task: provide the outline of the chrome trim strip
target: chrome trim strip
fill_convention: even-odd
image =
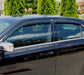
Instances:
[[[54,42],[60,43],[58,42],[63,42],[70,41],[77,40],[84,39],[84,37],[80,37],[82,38],[78,38],[70,39],[64,40],[56,41]]]
[[[48,42],[50,43],[45,43],[33,45],[21,47],[14,48],[16,49],[19,49],[32,47],[37,46],[49,44],[52,44],[52,42]]]
[[[5,55],[8,54],[16,53],[25,51],[29,51],[28,50],[24,50],[28,48],[30,52],[31,51],[33,50],[31,49],[36,49],[36,46],[39,48],[43,46],[46,47],[51,46],[49,45],[53,46],[51,45],[56,44],[63,42],[61,43],[69,41],[77,40],[80,39],[78,40],[83,39],[84,39],[84,37],[80,38],[78,38],[65,40],[58,41],[46,43],[39,44],[28,46],[21,47],[15,48],[14,52],[10,53],[12,52],[6,52]],[[66,45],[69,46],[71,44],[67,45],[69,44]],[[57,48],[58,48],[58,47],[57,46]],[[20,51],[19,52],[19,50],[20,50]]]
[[[18,47],[14,49],[19,49],[31,47],[43,45],[50,44],[58,43],[63,42],[76,40],[80,39],[84,39],[84,37],[80,38],[77,38],[73,39],[63,40],[51,42],[39,44],[29,46],[19,47]]]

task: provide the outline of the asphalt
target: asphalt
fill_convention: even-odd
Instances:
[[[0,75],[84,75],[84,51],[79,51],[81,52],[78,52],[67,54],[57,56],[45,58],[46,59],[35,60],[29,61],[18,63],[13,64],[0,67]]]

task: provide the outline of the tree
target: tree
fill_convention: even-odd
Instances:
[[[76,4],[76,0],[68,0],[66,1],[66,4],[64,4],[65,7],[65,10],[62,4],[61,9],[62,12],[59,14],[64,16],[68,16],[68,17],[75,17],[75,18],[79,18],[79,16],[78,16],[78,12],[77,12],[77,4]],[[62,10],[62,6],[64,10]],[[66,5],[66,6],[65,6]]]
[[[4,7],[4,15],[21,15],[25,14],[25,1],[23,0],[5,0]]]
[[[12,13],[12,9],[11,11],[12,7],[12,0],[5,0],[4,5],[4,15],[11,15]]]
[[[58,13],[57,8],[56,0],[51,0],[53,7],[55,15]]]
[[[61,0],[60,11],[60,15],[63,16],[66,10],[67,2],[67,0]]]
[[[29,8],[32,8],[34,12],[35,9],[36,11],[37,5],[38,0],[25,0],[25,5],[27,13],[30,13],[28,12]]]
[[[56,3],[55,0],[39,0],[38,3],[37,14],[44,15],[57,15],[58,12],[57,11]]]

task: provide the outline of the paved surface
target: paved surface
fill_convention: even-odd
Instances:
[[[64,55],[56,56],[52,58],[53,57],[43,59],[30,61],[21,63],[16,63],[18,64],[11,65],[0,67],[0,75],[55,75],[53,74],[58,75],[84,75],[84,51],[80,51],[82,52],[73,53]],[[56,69],[56,71],[54,70]],[[56,65],[56,68],[55,67]]]

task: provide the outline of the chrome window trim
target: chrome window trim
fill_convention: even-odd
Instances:
[[[46,47],[53,44],[53,48],[57,43],[67,42],[67,41],[72,41],[75,40],[75,41],[79,39],[80,40],[80,39],[84,39],[84,37],[81,38],[76,38],[76,39],[68,39],[68,40],[54,41],[54,42],[42,43],[42,44],[30,45],[31,46],[17,47],[17,48],[14,48],[14,52],[12,52],[12,53],[16,53],[19,52],[18,50],[22,49],[31,48],[32,46],[33,48],[37,46],[37,47],[44,46]],[[11,54],[11,52],[5,52],[5,54]],[[29,51],[32,51],[32,50],[29,50]],[[67,46],[69,46],[68,44]],[[22,51],[19,51],[22,52]],[[48,45],[46,46],[46,45]]]
[[[69,41],[77,40],[84,39],[84,37],[81,37],[77,38],[70,39],[64,40],[59,40],[54,42],[58,42],[57,43]]]
[[[54,44],[63,42],[76,40],[80,39],[84,39],[84,37],[78,37],[80,38],[75,38],[71,39],[61,40],[50,42],[38,44],[26,46],[20,47],[13,48],[16,50],[24,48],[22,49],[26,48],[33,47],[39,46],[38,47],[42,45],[46,46],[44,45],[49,44]],[[83,23],[82,25],[81,23],[80,25],[84,27]],[[56,22],[55,23],[56,25]],[[51,24],[51,23],[50,22],[50,24]],[[52,33],[51,32],[51,34],[52,34]]]
[[[31,26],[31,25],[39,23],[40,24],[44,23],[48,23],[51,24],[51,21],[47,19],[48,20],[43,20],[45,19],[41,20],[40,22],[36,20],[26,21],[22,21],[24,22],[17,23],[14,25],[13,26],[10,30],[12,31],[10,32],[9,30],[6,34],[6,36],[4,36],[4,41],[14,32],[21,27],[26,26]]]
[[[84,27],[84,25],[82,23],[72,23],[72,24],[78,24],[80,26],[81,37],[79,37],[79,38],[83,38],[83,36],[82,36],[82,30],[81,30],[81,26]],[[60,24],[60,22],[57,22],[56,20],[54,25],[56,24]],[[68,38],[66,40],[72,40],[73,39],[74,40],[74,39],[78,39],[78,38],[72,38],[72,39],[68,39]],[[71,22],[63,22],[64,24],[66,23],[66,24]],[[65,40],[57,40],[57,41],[65,41]],[[55,31],[54,31],[56,33],[56,29],[55,29]],[[56,28],[56,27],[55,28]]]
[[[28,48],[32,48],[36,49],[37,47],[36,46],[38,46],[38,48],[42,47],[42,46],[46,47],[50,47],[48,46],[52,44],[51,42],[49,43],[37,44],[36,45],[26,46],[14,48],[14,51],[12,52],[7,52],[4,54],[9,54],[13,53],[22,52],[24,51],[24,49]],[[31,50],[33,49],[29,50],[29,51],[33,51]],[[47,45],[46,46],[46,44],[47,44]],[[21,48],[21,51],[20,50]],[[26,49],[26,51],[27,51],[27,50]]]
[[[83,28],[84,26],[83,24],[82,24],[81,25]]]
[[[48,44],[52,44],[52,42],[47,42],[49,43],[45,43],[37,44],[28,46],[18,47],[13,49],[19,49],[32,47],[44,45]]]
[[[31,47],[43,45],[49,44],[53,44],[63,42],[76,40],[84,39],[84,37],[80,38],[77,38],[65,40],[56,41],[52,42],[45,43],[33,45],[21,47],[13,48],[15,49],[19,49]]]
[[[44,44],[42,43],[38,44],[36,44],[27,46],[19,47],[14,48],[14,49],[18,49],[27,48],[34,46]],[[52,29],[51,28],[52,24],[50,23],[49,22],[50,30],[50,43],[52,40],[51,41],[52,38]],[[46,41],[45,43],[47,43]],[[45,24],[45,23],[44,22],[44,24]],[[31,26],[31,25],[30,24],[30,26]],[[6,40],[6,42],[7,42],[7,41]],[[49,43],[49,42],[48,41],[48,43]]]

